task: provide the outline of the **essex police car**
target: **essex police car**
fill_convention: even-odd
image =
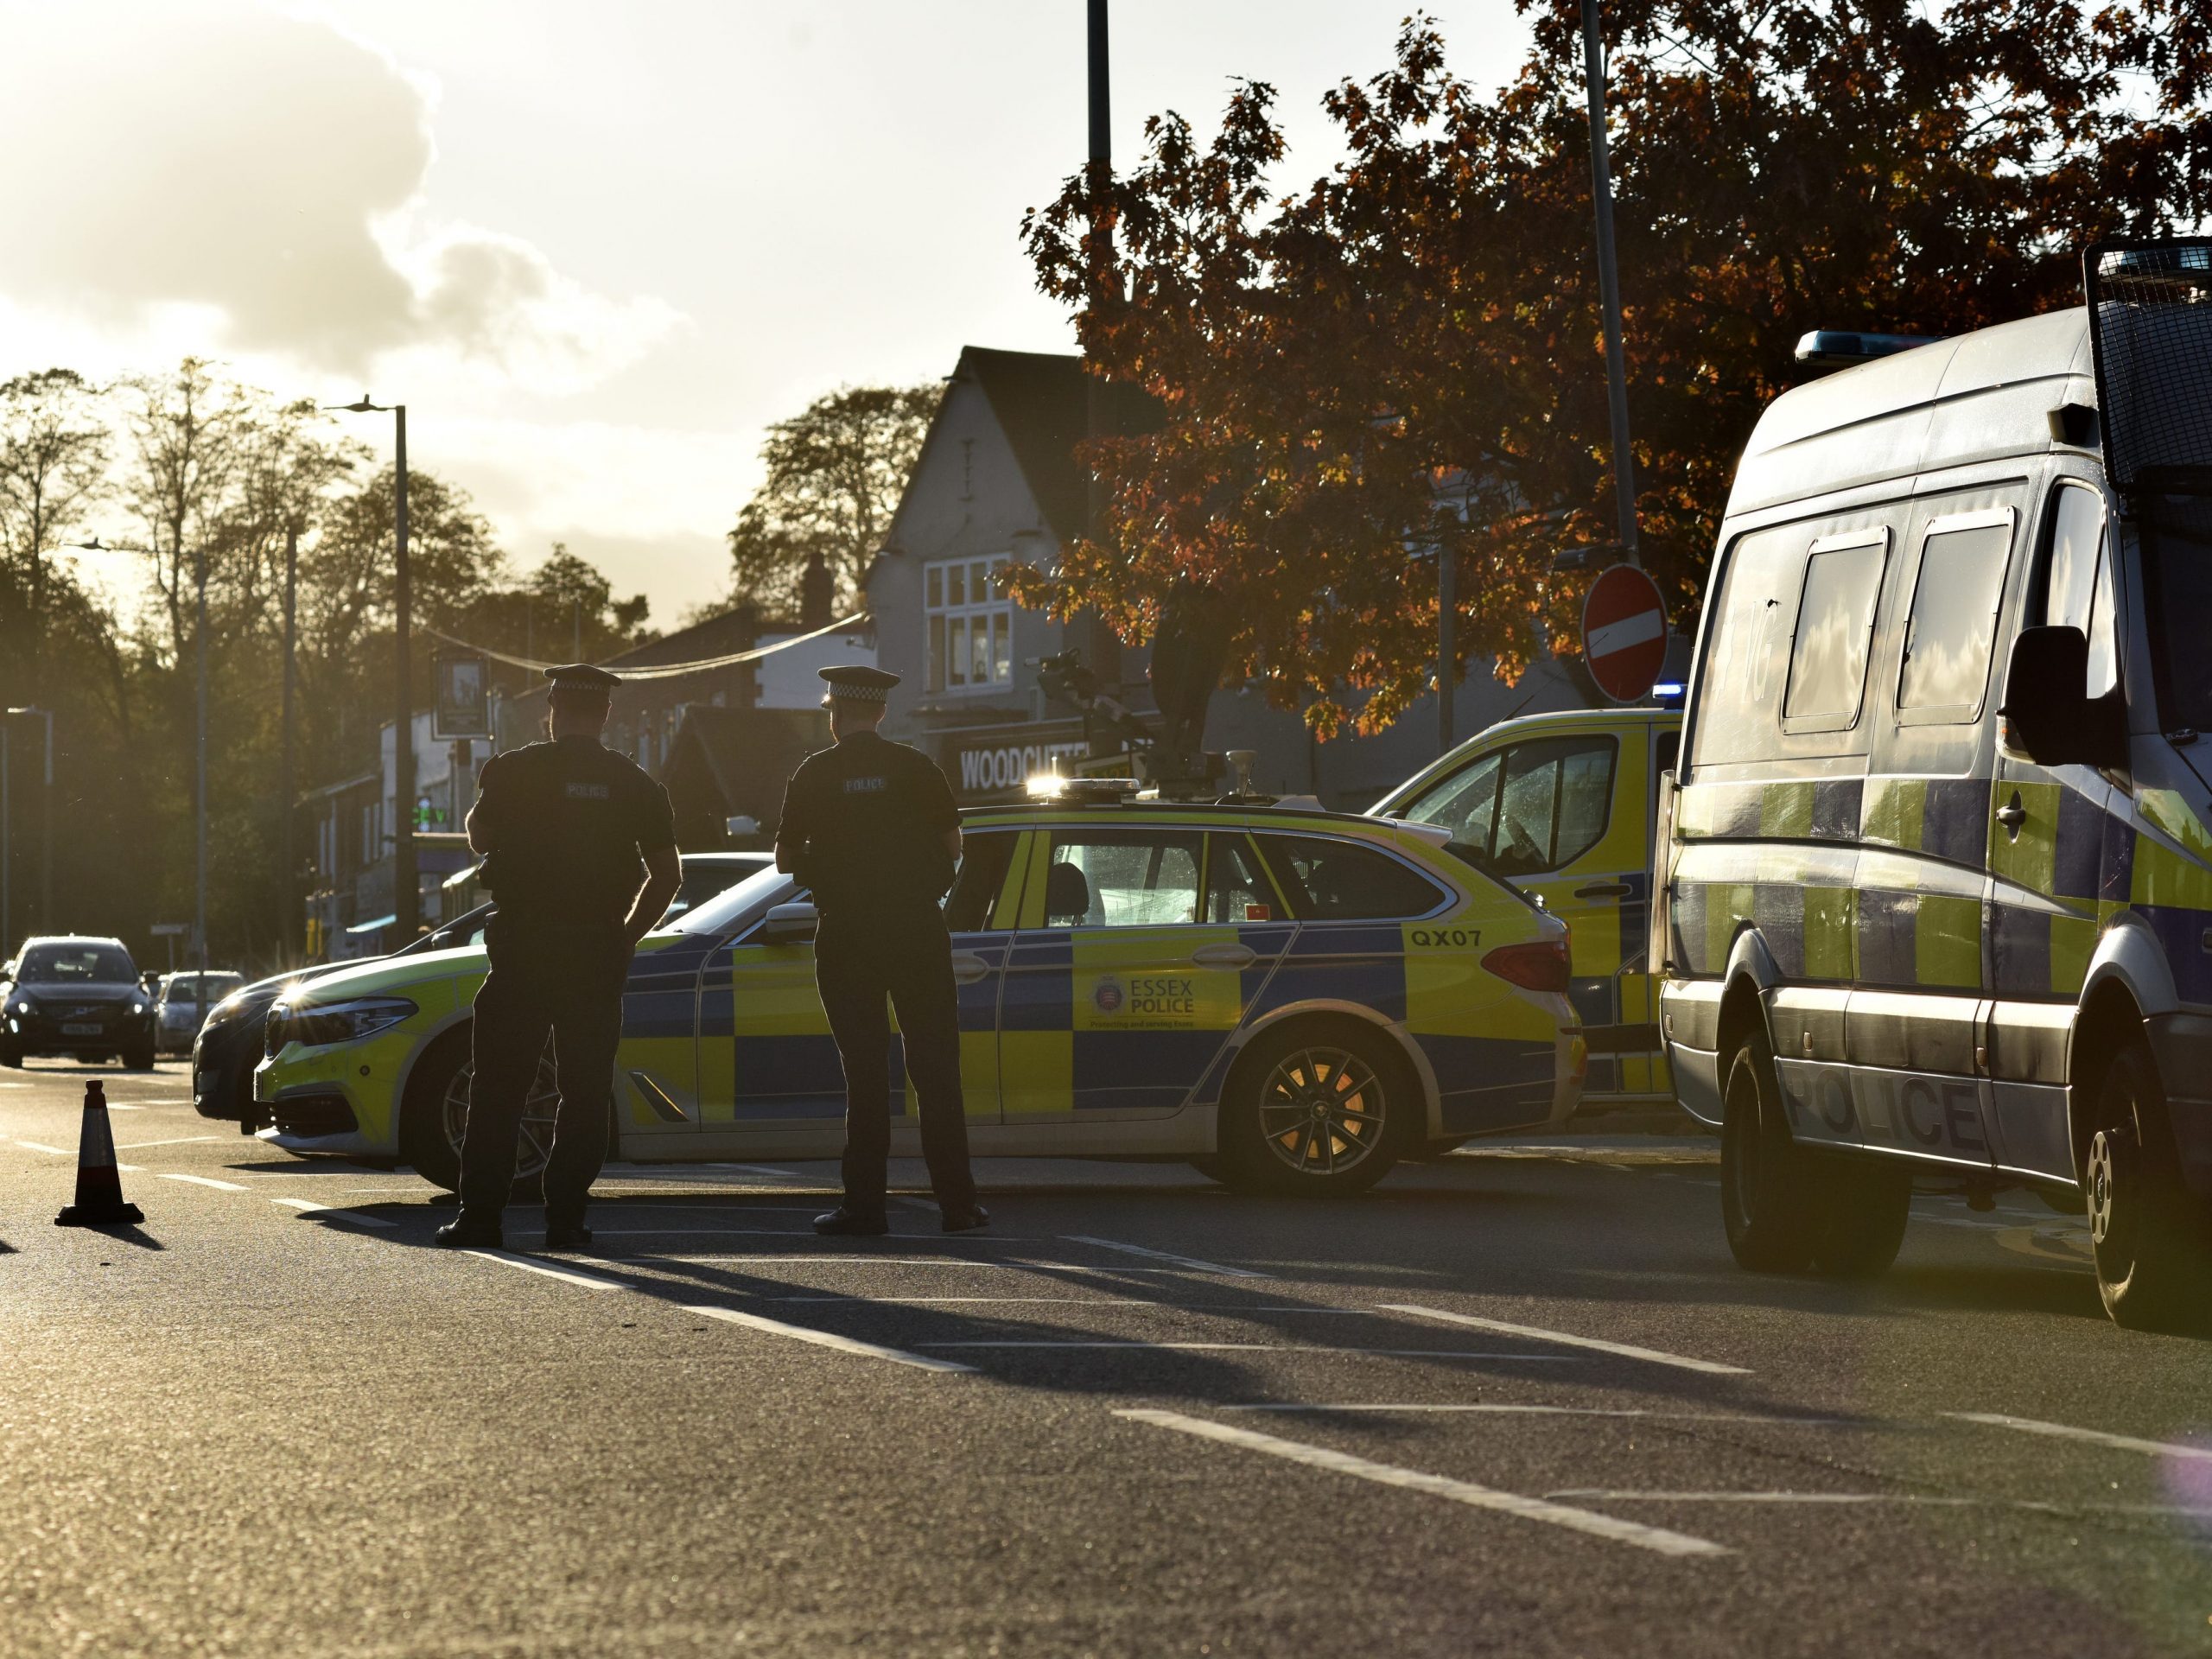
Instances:
[[[965,815],[965,854],[946,906],[959,988],[963,1079],[972,1150],[979,1155],[1180,1157],[1235,1186],[1269,1192],[1345,1192],[1371,1185],[1399,1158],[1484,1134],[1560,1122],[1574,1110],[1586,1062],[1568,987],[1567,925],[1486,872],[1440,827],[1269,806],[1166,804],[1067,796]],[[834,1158],[842,1143],[842,1073],[813,982],[813,909],[791,878],[772,870],[755,875],[645,938],[629,973],[616,1077],[614,1158],[635,1161]],[[438,1185],[454,1185],[469,1084],[471,1003],[486,963],[474,947],[371,964],[319,979],[271,1010],[255,1090],[274,1124],[264,1138],[294,1153],[406,1161]],[[542,1170],[555,1097],[550,1052],[522,1128],[521,1179]],[[912,1111],[894,1095],[894,1153],[918,1146]]]

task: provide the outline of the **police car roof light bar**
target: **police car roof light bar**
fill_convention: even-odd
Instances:
[[[1853,331],[1816,330],[1802,335],[1795,350],[1795,360],[1803,365],[1829,368],[1844,367],[1899,353],[1937,341],[1944,337],[1873,334]]]

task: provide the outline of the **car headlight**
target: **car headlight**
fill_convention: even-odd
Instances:
[[[143,1014],[147,1010],[147,1004],[142,1000],[133,1001],[130,1007],[130,1012],[135,1015]]]
[[[14,1001],[10,1011],[16,1015],[27,1015],[32,1012],[33,1005],[28,999],[19,998]]]
[[[417,1005],[406,998],[371,996],[327,1004],[302,1003],[274,1005],[269,1014],[272,1051],[284,1040],[312,1046],[356,1041],[395,1026],[418,1012]]]

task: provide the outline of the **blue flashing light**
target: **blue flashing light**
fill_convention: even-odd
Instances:
[[[1662,682],[1652,686],[1651,696],[1662,709],[1678,709],[1682,707],[1686,697],[1686,686],[1681,683]]]

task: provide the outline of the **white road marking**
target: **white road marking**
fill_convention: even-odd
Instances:
[[[1551,1498],[1599,1502],[1706,1503],[1791,1505],[1886,1505],[2005,1510],[2054,1516],[2113,1515],[2212,1518],[2212,1507],[2199,1505],[2100,1503],[1914,1493],[1830,1493],[1803,1491],[1716,1491],[1599,1489],[1569,1489],[1546,1495]]]
[[[464,1254],[545,1276],[582,1287],[598,1290],[629,1290],[634,1287],[622,1282],[547,1266],[502,1250],[467,1249]]]
[[[2191,1461],[2212,1461],[2212,1446],[2154,1440],[1999,1414],[1954,1412],[1943,1414],[1954,1419],[2045,1436],[2076,1440],[2112,1448]]]
[[[1062,1236],[1065,1240],[1109,1250],[1168,1262],[1192,1271],[1234,1278],[1266,1279],[1272,1275],[1255,1270],[1229,1267],[1137,1245],[1089,1236]]]
[[[1379,1304],[1382,1310],[1591,1350],[1706,1374],[1726,1375],[1751,1375],[1746,1368],[1698,1359],[1632,1344],[1619,1344],[1586,1336],[1459,1313],[1417,1305]]]
[[[57,1156],[68,1156],[73,1155],[68,1150],[53,1146],[18,1139],[16,1144],[23,1148]]]
[[[234,1192],[242,1192],[251,1190],[245,1185],[216,1179],[184,1173],[163,1172],[160,1178],[204,1186],[214,1190]]]
[[[1785,1427],[1854,1427],[1854,1419],[1802,1417],[1763,1414],[1736,1414],[1654,1410],[1649,1408],[1566,1407],[1538,1404],[1446,1402],[1375,1403],[1257,1402],[1221,1405],[1217,1408],[1227,1411],[1313,1414],[1360,1413],[1383,1414],[1497,1414],[1765,1424]]]
[[[1159,1342],[1128,1340],[1073,1339],[1005,1339],[927,1343],[917,1345],[931,1349],[1016,1350],[1129,1350],[1159,1351],[1255,1351],[1358,1355],[1378,1357],[1428,1357],[1518,1361],[1535,1363],[1573,1363],[1575,1356],[1478,1351],[1365,1348],[1353,1346],[1226,1341]]]
[[[212,1141],[224,1137],[211,1135],[194,1135],[147,1142],[118,1144],[118,1150],[132,1150],[171,1145]]]
[[[325,1205],[306,1198],[285,1197],[270,1199],[273,1205],[292,1208],[303,1213],[327,1217],[373,1228],[390,1229],[395,1224],[391,1221],[354,1211]]]
[[[885,1255],[860,1255],[824,1253],[770,1255],[726,1254],[709,1255],[643,1254],[632,1258],[641,1262],[673,1262],[691,1265],[809,1264],[827,1267],[869,1266],[887,1264],[941,1266],[998,1270],[1050,1265],[1017,1262],[992,1262],[956,1257]],[[594,1230],[595,1236],[615,1236]]]
[[[1191,1306],[1149,1300],[1093,1297],[951,1296],[879,1297],[850,1293],[840,1295],[787,1295],[771,1299],[781,1302],[905,1306],[1042,1304],[1091,1306]]]
[[[772,1334],[849,1353],[882,1359],[940,1373],[973,1373],[976,1368],[953,1361],[938,1359],[816,1329],[786,1323],[720,1306],[698,1306],[687,1307],[687,1312]]]
[[[1553,1524],[1609,1541],[1628,1544],[1675,1557],[1713,1557],[1733,1554],[1726,1547],[1694,1536],[1445,1477],[1412,1470],[1174,1412],[1153,1409],[1116,1409],[1115,1416],[1128,1421],[1147,1423],[1395,1487],[1420,1491],[1475,1507]]]

